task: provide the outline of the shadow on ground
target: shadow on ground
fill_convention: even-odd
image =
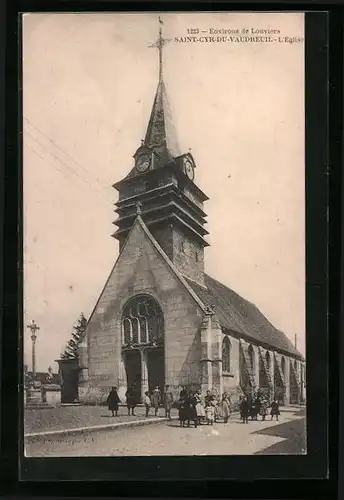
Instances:
[[[305,416],[306,412],[305,408],[303,408],[299,410],[294,412],[293,415],[294,416],[301,417]]]
[[[280,442],[263,449],[255,453],[257,455],[271,455],[290,454],[297,455],[306,453],[306,422],[305,417],[297,420],[284,423],[256,431],[252,434],[267,435],[282,438],[284,440]]]

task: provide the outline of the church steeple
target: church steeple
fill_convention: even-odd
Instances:
[[[196,166],[191,153],[181,154],[179,149],[163,78],[163,49],[168,40],[162,37],[162,29],[163,21],[159,18],[159,33],[157,41],[150,46],[158,48],[159,67],[157,88],[144,140],[134,155],[135,165],[126,177],[112,186],[120,192],[116,210],[118,218],[114,223],[119,229],[112,235],[119,240],[121,249],[137,216],[137,203],[140,203],[140,215],[156,240],[168,256],[184,275],[202,284],[204,273],[204,249],[208,244],[204,237],[208,232],[204,227],[206,215],[203,210],[203,202],[209,198],[194,184],[194,170]]]
[[[149,46],[158,48],[159,62],[159,76],[157,89],[144,141],[144,145],[151,149],[155,152],[155,157],[159,165],[167,163],[180,155],[180,151],[169,104],[166,89],[163,78],[163,49],[169,39],[163,38],[162,33],[162,28],[163,22],[159,16],[159,33],[157,41]]]

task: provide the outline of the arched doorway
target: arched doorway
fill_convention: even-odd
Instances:
[[[164,327],[164,323],[163,314],[160,305],[151,295],[141,294],[130,299],[123,308],[122,319],[122,349],[127,381],[127,386],[133,388],[139,399],[145,390],[151,391],[158,385],[162,391],[165,383]]]

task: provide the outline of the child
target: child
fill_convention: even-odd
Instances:
[[[266,415],[268,415],[268,403],[266,399],[264,397],[261,401],[260,410],[259,412],[262,417],[262,421],[265,421]]]
[[[146,412],[146,417],[150,416],[149,415],[149,411],[151,406],[151,400],[149,396],[149,392],[147,390],[145,393],[144,401]]]
[[[207,425],[213,425],[214,421],[215,408],[212,404],[208,404],[210,405],[206,406],[205,410]]]
[[[159,387],[157,385],[156,387],[152,393],[151,396],[151,404],[154,408],[156,417],[158,415],[158,411],[161,403],[161,392]]]
[[[279,404],[277,400],[275,399],[274,399],[271,405],[271,413],[270,411],[271,416],[271,420],[273,420],[273,417],[276,416],[276,420],[278,421],[279,420],[278,416],[280,415]]]
[[[240,405],[240,412],[242,416],[243,422],[244,423],[248,423],[249,409],[250,411],[249,403],[246,397],[244,397]]]
[[[214,422],[216,423],[219,419],[219,404],[217,399],[215,395],[212,396],[211,404],[214,408]]]

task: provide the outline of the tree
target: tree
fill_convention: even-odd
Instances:
[[[61,355],[61,359],[78,359],[78,348],[84,337],[86,331],[87,325],[87,320],[82,312],[74,327],[73,325],[73,330],[71,335],[71,339],[68,342],[63,353]]]

